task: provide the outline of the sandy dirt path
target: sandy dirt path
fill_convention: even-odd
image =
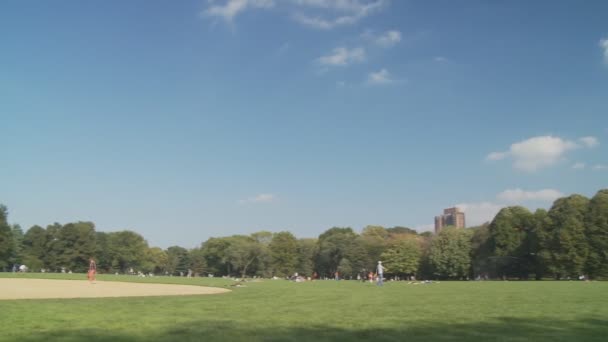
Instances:
[[[221,288],[186,285],[178,285],[98,281],[92,284],[85,280],[64,280],[30,279],[0,278],[0,300],[15,299],[81,298],[121,297],[152,296],[195,295],[225,293],[231,290]]]

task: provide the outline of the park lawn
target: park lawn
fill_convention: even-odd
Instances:
[[[231,281],[226,279],[165,277],[145,278],[101,275],[98,280],[138,281],[228,287],[234,291],[226,294],[195,296],[82,299],[17,300],[0,301],[0,341],[286,341],[546,341],[606,341],[608,334],[608,282],[444,282],[422,285],[411,285],[404,282],[389,282],[382,287],[354,281],[321,281],[298,283],[279,280],[266,280],[246,283],[246,287],[230,287]],[[18,276],[69,279],[83,279],[85,275],[37,274],[17,275],[0,273],[0,277]]]

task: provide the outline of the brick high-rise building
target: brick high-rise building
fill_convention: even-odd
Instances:
[[[465,214],[455,207],[451,208],[444,209],[443,215],[437,216],[435,218],[435,233],[438,234],[444,227],[449,226],[453,226],[459,228],[465,228]]]

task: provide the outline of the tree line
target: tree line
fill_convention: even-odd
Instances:
[[[57,223],[45,227],[33,226],[24,233],[19,225],[8,223],[7,207],[0,206],[0,270],[9,271],[13,265],[25,264],[33,270],[85,272],[89,257],[96,258],[99,272],[112,273],[128,273],[132,271],[157,274],[183,275],[191,271],[194,275],[284,277],[298,273],[305,276],[331,277],[337,272],[344,278],[354,278],[374,271],[377,261],[382,260],[388,276],[413,277],[420,279],[469,279],[473,278],[512,279],[576,278],[582,275],[594,279],[608,278],[608,189],[603,189],[590,199],[580,195],[573,195],[556,200],[549,210],[539,209],[534,212],[520,206],[505,207],[488,223],[467,229],[446,227],[438,235],[427,232],[419,233],[407,227],[366,226],[359,234],[349,227],[333,227],[315,238],[298,238],[288,231],[275,233],[262,231],[251,234],[209,238],[196,248],[188,249],[176,245],[165,249],[149,246],[144,237],[134,231],[97,232],[93,222]]]

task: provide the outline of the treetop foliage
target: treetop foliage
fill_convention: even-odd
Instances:
[[[572,195],[556,200],[549,210],[539,209],[534,212],[520,206],[505,207],[499,211],[492,221],[480,226],[463,229],[448,227],[436,235],[429,232],[419,233],[410,228],[399,226],[390,228],[374,225],[365,226],[359,234],[349,227],[332,227],[315,238],[298,238],[288,231],[277,232],[262,231],[251,234],[209,238],[193,250],[174,245],[166,249],[149,246],[144,237],[133,231],[99,232],[93,222],[53,223],[44,228],[36,225],[24,232],[19,225],[9,225],[7,208],[0,204],[0,270],[11,270],[14,265],[25,264],[32,270],[85,272],[88,267],[88,258],[95,257],[100,272],[115,273],[128,273],[135,272],[178,275],[193,275],[289,277],[297,273],[304,276],[332,277],[337,271],[343,279],[362,277],[374,271],[378,261],[384,261],[386,276],[413,277],[429,279],[500,278],[575,278],[583,275],[593,278],[608,278],[608,189],[603,189],[590,199],[580,195]]]

